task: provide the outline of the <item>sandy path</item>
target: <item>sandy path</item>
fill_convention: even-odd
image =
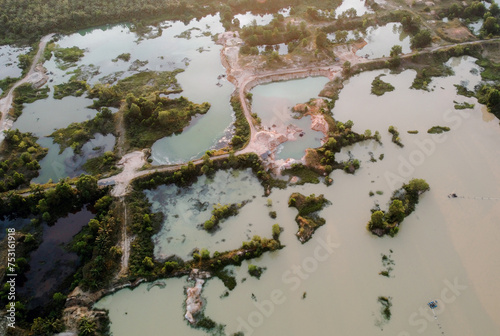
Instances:
[[[36,83],[42,81],[44,76],[39,70],[38,72],[37,66],[48,42],[50,41],[54,34],[50,34],[45,36],[41,39],[37,53],[34,58],[31,66],[26,76],[14,84],[7,94],[4,98],[0,100],[0,111],[1,115],[0,122],[0,143],[3,141],[4,137],[3,131],[12,128],[13,121],[8,118],[8,114],[11,108],[14,96],[14,89],[25,83]]]

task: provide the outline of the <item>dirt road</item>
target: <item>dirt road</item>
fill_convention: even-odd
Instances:
[[[4,98],[0,100],[0,111],[1,115],[0,122],[0,143],[3,141],[4,137],[3,131],[11,128],[13,121],[8,118],[8,114],[11,108],[14,96],[14,89],[25,83],[36,83],[42,81],[44,74],[37,70],[37,66],[48,42],[50,41],[54,34],[50,34],[45,36],[41,39],[37,53],[34,58],[31,66],[26,76],[15,83]]]

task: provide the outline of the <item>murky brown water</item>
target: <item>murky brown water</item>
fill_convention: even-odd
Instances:
[[[228,297],[220,298],[226,289],[218,279],[209,280],[202,294],[207,299],[206,314],[219,323],[225,324],[227,335],[243,329],[246,335],[442,335],[495,335],[500,333],[500,292],[497,287],[499,277],[500,199],[500,127],[497,119],[493,118],[473,99],[457,96],[453,84],[463,83],[472,85],[479,80],[478,75],[470,72],[474,66],[471,58],[450,60],[456,76],[432,80],[431,92],[409,90],[415,74],[412,70],[382,78],[397,89],[380,97],[370,95],[370,83],[381,71],[364,73],[351,79],[340,94],[334,113],[339,120],[354,120],[354,131],[362,132],[367,128],[381,131],[383,146],[367,141],[344,150],[340,157],[349,151],[362,162],[361,169],[351,176],[339,170],[333,173],[334,184],[330,187],[323,185],[310,185],[272,191],[273,209],[278,215],[276,221],[285,228],[281,238],[286,247],[280,251],[266,254],[250,263],[267,268],[260,280],[248,276],[246,263],[235,269],[238,284]],[[182,279],[170,279],[165,289],[153,289],[146,293],[144,285],[134,291],[124,290],[99,302],[96,306],[110,309],[111,327],[115,335],[135,335],[146,330],[152,335],[172,334],[198,335],[203,333],[189,328],[183,318],[183,286],[188,284]],[[376,201],[384,208],[393,190],[413,177],[424,178],[432,188],[424,195],[415,212],[405,220],[397,238],[375,238],[366,231],[365,225],[370,216],[370,209]],[[320,213],[327,221],[306,245],[301,245],[294,235],[297,229],[294,219],[297,211],[287,207],[287,199],[294,190],[309,194],[323,194],[333,203]],[[380,305],[376,302],[379,296],[392,296],[392,317],[389,323],[379,325]],[[378,275],[382,269],[381,254],[389,254],[390,249],[395,263],[391,279]],[[246,206],[247,213],[236,218],[242,222],[249,221],[255,213],[269,211],[262,202],[252,202]],[[390,141],[389,124],[398,127],[405,147],[401,149]],[[427,129],[436,125],[449,126],[451,131],[440,136],[427,134]],[[473,102],[477,105],[471,110],[455,111],[453,100]],[[431,298],[439,301],[437,313],[441,330],[426,305]],[[385,159],[369,163],[369,151],[377,158],[383,152]],[[457,193],[462,198],[448,199],[449,193]],[[383,195],[369,196],[370,191],[382,191]],[[336,242],[334,247],[324,248],[327,241]],[[420,134],[412,135],[405,131],[418,129]]]

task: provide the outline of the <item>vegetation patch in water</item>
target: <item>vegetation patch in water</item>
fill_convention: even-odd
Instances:
[[[97,113],[93,119],[79,123],[71,123],[68,127],[54,131],[50,136],[54,138],[54,142],[60,144],[60,154],[68,147],[71,147],[76,154],[80,153],[82,146],[90,140],[93,139],[95,134],[100,133],[106,135],[115,131],[113,113],[107,108],[102,108],[102,111]]]
[[[205,230],[210,232],[214,230],[218,227],[219,223],[223,222],[226,219],[232,216],[236,216],[239,212],[239,209],[244,206],[247,202],[244,202],[240,204],[233,203],[235,204],[230,204],[222,205],[220,204],[214,205],[214,209],[212,211],[212,215],[210,219],[204,222],[203,226]]]
[[[206,114],[210,108],[210,104],[206,102],[201,104],[195,104],[182,97],[176,99],[162,98],[157,94],[147,97],[133,98],[127,99],[128,105],[124,116],[126,127],[126,133],[127,139],[132,147],[137,148],[141,148],[149,147],[156,141],[161,138],[175,134],[180,134],[189,123],[192,117],[198,114]]]
[[[384,93],[393,91],[395,89],[394,86],[389,83],[385,82],[380,79],[383,75],[384,77],[386,75],[382,74],[378,76],[372,81],[371,88],[371,93],[381,97]]]
[[[266,268],[259,267],[255,265],[251,264],[249,264],[248,267],[248,273],[252,276],[258,279],[260,279],[260,278],[263,273],[265,269]]]
[[[468,90],[465,86],[456,84],[454,85],[457,91],[457,94],[460,95],[467,97],[474,97],[475,95],[476,94],[472,91]]]
[[[162,72],[150,71],[141,72],[120,80],[114,86],[98,84],[89,90],[89,98],[97,98],[93,105],[94,109],[103,106],[109,106],[119,107],[122,100],[127,98],[127,102],[141,96],[146,97],[153,93],[162,93],[166,94],[182,92],[180,85],[177,82],[176,75],[184,70],[178,69],[170,72],[166,71]]]
[[[385,321],[389,321],[391,317],[392,314],[390,308],[391,310],[392,304],[392,299],[391,297],[379,296],[377,301],[381,304],[381,308],[380,310],[381,316]],[[378,321],[383,323],[379,323],[381,324],[385,324],[381,321]]]
[[[297,237],[302,244],[310,240],[313,234],[318,228],[326,223],[325,219],[319,216],[318,212],[324,208],[324,206],[331,203],[322,195],[316,196],[313,194],[309,196],[306,196],[299,193],[294,193],[290,195],[288,202],[289,207],[294,207],[299,211],[295,219],[299,226],[299,230],[296,234]]]
[[[471,104],[466,102],[460,103],[454,101],[455,105],[454,104],[454,108],[458,110],[469,109],[473,109],[475,105],[476,104]]]
[[[392,255],[392,250],[390,250],[390,254],[389,255],[381,254],[381,257],[382,265],[385,269],[379,272],[379,276],[380,275],[387,277],[391,277],[391,275],[390,274],[393,269],[393,267],[395,264],[393,259],[391,259]]]
[[[441,133],[450,131],[450,128],[445,126],[432,126],[427,132],[427,133],[432,134],[439,134]]]
[[[221,280],[226,288],[231,291],[236,287],[237,283],[236,279],[232,271],[224,268],[217,270],[217,271],[213,274]],[[218,252],[214,252],[214,257],[220,255]]]
[[[385,211],[376,209],[372,210],[371,220],[367,223],[367,229],[374,234],[381,237],[388,233],[392,238],[398,233],[400,226],[404,219],[412,213],[415,209],[415,207],[419,200],[419,196],[430,188],[426,181],[422,179],[412,179],[408,184],[404,184],[400,189],[396,190],[390,200],[391,203],[387,212]]]
[[[128,62],[130,60],[131,56],[131,54],[129,53],[123,53],[119,55],[116,58],[112,59],[112,62],[118,62],[118,60],[123,60],[121,61]]]
[[[3,79],[0,79],[0,89],[3,91],[1,96],[8,92],[8,91],[14,83],[15,83],[20,79],[18,78],[7,77]]]
[[[392,142],[396,144],[400,147],[404,147],[399,136],[400,132],[399,134],[398,129],[391,125],[388,129],[388,132],[392,134]]]
[[[54,56],[56,57],[56,61],[57,65],[61,70],[65,70],[76,65],[77,62],[84,56],[85,50],[75,46],[68,48],[56,48],[54,51]]]
[[[54,86],[54,91],[53,95],[54,99],[61,99],[68,96],[72,96],[79,97],[83,95],[87,91],[88,87],[87,83],[84,81],[75,80],[71,80],[70,82],[57,85]]]
[[[410,130],[408,131],[407,132],[407,133],[412,134],[417,134],[420,132],[417,130]]]
[[[39,161],[46,155],[48,150],[42,147],[36,142],[38,138],[29,133],[23,133],[17,130],[4,130],[5,138],[0,148],[0,192],[16,189],[23,186],[28,186],[31,180],[39,175],[38,171],[40,167]]]

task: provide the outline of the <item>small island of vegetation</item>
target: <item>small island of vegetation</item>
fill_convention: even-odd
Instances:
[[[415,209],[415,207],[419,200],[419,196],[430,188],[426,181],[422,179],[412,179],[408,184],[404,184],[400,189],[396,190],[391,198],[391,203],[387,212],[382,210],[375,210],[372,212],[371,219],[367,225],[367,229],[374,234],[381,237],[387,234],[393,237],[398,233],[400,226],[404,219],[412,213]]]
[[[295,219],[300,228],[296,234],[296,235],[300,242],[303,244],[310,240],[314,232],[321,226],[325,224],[325,219],[319,216],[318,213],[326,205],[330,203],[323,195],[316,196],[313,194],[309,196],[305,196],[299,193],[293,193],[289,198],[288,203],[289,207],[294,207],[299,211]]]

